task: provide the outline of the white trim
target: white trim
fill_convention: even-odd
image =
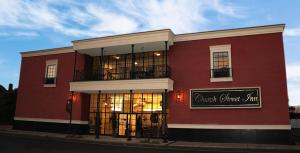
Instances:
[[[58,60],[56,59],[52,59],[50,60],[46,60],[45,70],[44,79],[47,77],[48,66],[51,65],[55,65],[56,69],[55,67],[55,80],[54,84],[44,84],[44,87],[56,87],[57,78],[58,66]]]
[[[74,82],[70,82],[70,91],[81,92],[85,92],[90,93],[97,92],[101,90],[101,92],[125,92],[131,90],[135,91],[154,92],[163,92],[166,88],[169,92],[173,90],[173,85],[174,81],[168,78],[162,78],[158,79],[146,79],[126,80],[115,80],[95,81],[90,81]]]
[[[259,86],[256,86],[252,87],[238,87],[222,88],[206,88],[194,89],[190,89],[190,102],[189,100],[190,104],[190,108],[191,110],[204,109],[236,109],[234,108],[241,109],[255,109],[262,108],[262,102],[263,104],[261,93],[261,87]],[[228,90],[233,89],[246,89],[248,88],[259,88],[260,104],[260,106],[255,107],[251,106],[253,107],[192,107],[191,104],[191,91],[194,90],[223,90],[230,89]]]
[[[58,61],[57,59],[53,59],[49,60],[46,60],[46,65],[52,65],[53,64],[57,65]]]
[[[233,125],[215,124],[168,124],[168,128],[179,128],[196,129],[257,129],[272,130],[276,130],[274,129],[281,130],[289,130],[291,129],[291,125],[290,124],[282,125]]]
[[[43,87],[47,87],[51,88],[52,86],[52,88],[56,87],[56,84],[44,84]]]
[[[231,53],[231,44],[226,44],[224,45],[219,45],[209,46],[210,50],[210,74],[211,72],[210,82],[220,82],[233,81],[232,74],[232,70]],[[230,71],[230,75],[229,77],[217,78],[212,78],[213,74],[212,69],[214,68],[213,65],[213,53],[215,53],[216,52],[228,52],[228,59]]]
[[[233,78],[231,77],[223,77],[221,78],[210,78],[210,82],[226,82],[233,81]]]
[[[59,123],[70,123],[70,120],[58,119],[53,119],[39,118],[35,118],[19,117],[14,117],[14,120],[23,121],[28,121],[43,122]],[[88,121],[74,120],[72,120],[72,124],[88,124]]]
[[[239,36],[256,35],[261,34],[278,33],[282,33],[284,29],[285,24],[280,24],[276,25],[260,26],[254,27],[250,27],[235,29],[220,30],[214,31],[201,32],[193,33],[189,33],[185,34],[175,35],[174,40],[174,42],[190,41],[195,40],[210,39],[217,38],[232,37]]]
[[[74,46],[74,50],[81,50],[97,48],[101,48],[115,46],[129,45],[134,44],[138,44],[156,42],[161,42],[168,41],[168,44],[171,45],[173,44],[173,38],[174,34],[172,34],[173,32],[169,29],[162,29],[164,30],[146,31],[147,32],[132,33],[120,35],[116,35],[96,38],[73,41],[72,41]]]
[[[75,52],[73,49],[72,45],[71,47],[55,48],[50,49],[42,50],[33,51],[21,52],[21,56],[22,58],[29,57],[38,56],[42,56],[56,54],[68,53]]]

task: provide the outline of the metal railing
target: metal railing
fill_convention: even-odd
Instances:
[[[158,78],[162,78],[169,77],[170,75],[170,67],[163,65],[153,65],[155,66],[139,67],[134,67],[133,69],[130,67],[126,67],[120,68],[119,67],[117,72],[114,72],[117,70],[103,69],[99,69],[92,71],[80,70],[76,70],[75,72],[74,81],[87,81],[108,80],[118,80],[135,79],[139,79]]]
[[[211,69],[211,78],[215,78],[226,77],[232,77],[232,69],[230,68],[220,68],[216,69]]]
[[[44,84],[56,84],[56,77],[52,77],[50,78],[44,78]]]

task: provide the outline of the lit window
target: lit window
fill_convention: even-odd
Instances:
[[[220,45],[216,46],[210,46],[210,50],[211,66],[211,82],[228,81],[232,81],[232,76],[231,57],[231,45]]]
[[[46,68],[45,75],[44,84],[47,85],[54,85],[56,84],[57,70],[57,60],[50,60],[46,61]]]

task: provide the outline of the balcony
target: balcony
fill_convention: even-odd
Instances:
[[[219,68],[217,69],[211,69],[212,73],[211,74],[212,76],[210,77],[214,78],[227,77],[232,77],[231,69],[229,68]]]
[[[56,77],[47,77],[49,78],[44,78],[44,84],[48,85],[51,84],[56,84]]]
[[[132,68],[124,67],[120,67],[119,66],[118,71],[113,71],[110,69],[102,68],[104,69],[98,69],[90,72],[83,70],[76,70],[74,80],[74,82],[79,81],[92,81],[113,80],[118,80],[139,79],[145,79],[164,78],[168,78],[170,75],[170,67],[163,65],[152,65],[154,66],[149,66],[145,67],[139,66]]]
[[[230,68],[219,68],[217,69],[211,69],[211,76],[210,81],[213,82],[223,82],[230,81],[234,80],[232,78],[232,69]]]
[[[77,51],[75,56],[80,54],[81,57],[78,63],[75,58],[74,75],[73,80],[70,84],[70,91],[86,93],[96,93],[100,91],[103,93],[127,93],[131,91],[137,92],[162,93],[166,90],[171,91],[173,90],[173,80],[169,78],[171,70],[168,66],[168,49],[173,43],[170,39],[173,35],[167,30],[129,35],[124,35],[113,37],[107,37],[74,42],[74,48]]]

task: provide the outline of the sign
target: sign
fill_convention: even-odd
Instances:
[[[260,88],[239,88],[233,89],[229,88],[231,89],[220,89],[198,90],[191,90],[191,108],[209,108],[220,107],[227,108],[225,107],[231,108],[248,107],[252,107],[256,108],[261,107],[261,105]]]

